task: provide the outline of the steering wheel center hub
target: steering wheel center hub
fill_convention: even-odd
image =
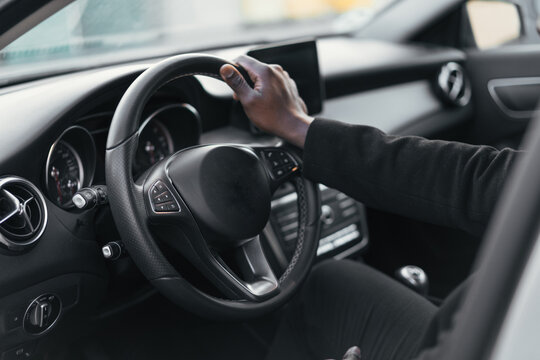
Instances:
[[[174,185],[205,232],[210,235],[208,240],[231,242],[241,241],[258,235],[267,223],[270,212],[271,193],[267,175],[258,157],[252,150],[238,146],[222,145],[218,146],[202,146],[183,151],[172,158],[168,165],[168,173]]]

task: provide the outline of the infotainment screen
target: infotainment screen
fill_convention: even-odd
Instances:
[[[292,79],[296,82],[298,89],[300,95],[306,104],[309,115],[317,114],[322,111],[322,104],[324,96],[324,90],[320,75],[317,49],[315,40],[308,41],[280,43],[256,48],[246,54],[268,64],[279,64],[287,71]]]

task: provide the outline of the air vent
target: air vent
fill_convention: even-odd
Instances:
[[[9,177],[0,178],[0,245],[10,250],[19,251],[24,249],[35,243],[41,236],[45,228],[47,221],[47,208],[43,197],[39,189],[30,182],[22,178],[11,176]]]
[[[467,105],[471,98],[471,87],[464,70],[460,65],[454,62],[450,62],[442,66],[437,78],[437,83],[440,94],[444,101],[452,105],[462,107]]]

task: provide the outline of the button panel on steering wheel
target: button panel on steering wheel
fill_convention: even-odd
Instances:
[[[261,151],[267,164],[268,169],[270,169],[271,176],[276,180],[280,180],[293,173],[299,170],[298,165],[292,156],[287,152],[283,150],[275,149],[265,149]]]
[[[179,212],[181,211],[177,201],[173,196],[169,188],[161,180],[157,180],[153,185],[150,190],[149,194],[150,198],[150,202],[152,206],[152,210],[156,213]]]

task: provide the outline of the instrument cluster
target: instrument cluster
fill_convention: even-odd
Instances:
[[[48,198],[58,206],[64,209],[69,209],[74,207],[72,199],[75,193],[83,187],[105,183],[104,173],[105,145],[111,118],[111,114],[107,114],[107,128],[96,128],[94,120],[104,116],[100,115],[86,117],[76,125],[65,130],[51,146],[45,166],[44,184]],[[132,163],[133,175],[135,179],[142,175],[146,170],[173,153],[184,148],[199,144],[201,132],[201,121],[198,111],[189,104],[179,103],[160,107],[145,118],[138,131],[139,144]]]

